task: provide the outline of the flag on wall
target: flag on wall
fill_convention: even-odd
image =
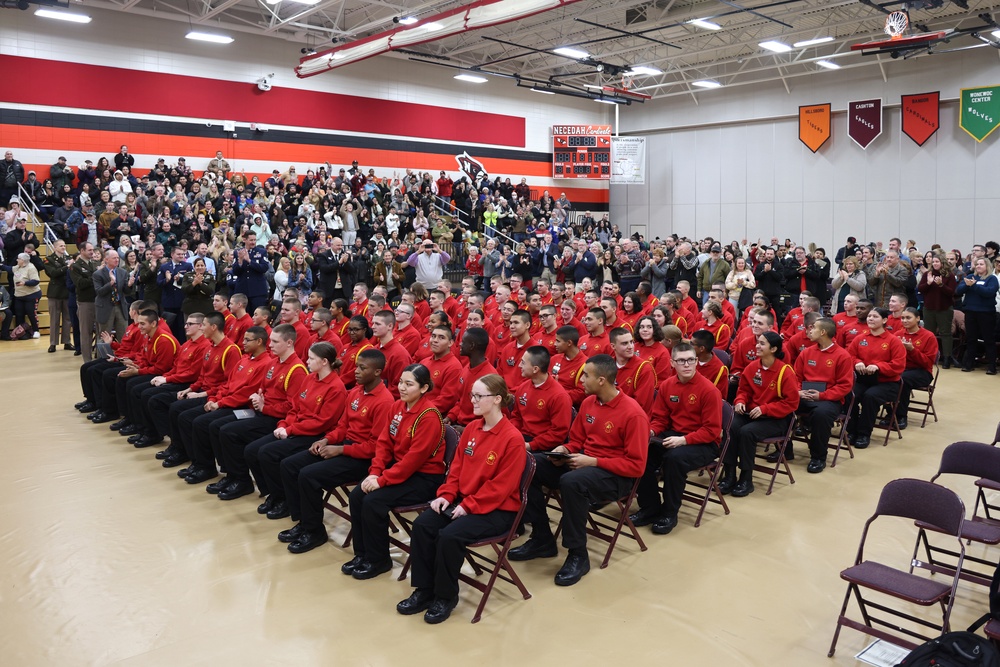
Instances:
[[[1000,125],[1000,86],[991,86],[987,87],[961,89],[960,127],[979,142],[981,142]]]
[[[848,103],[848,131],[850,138],[864,150],[882,133],[882,99],[873,99],[853,102]]]
[[[832,110],[830,102],[826,104],[799,106],[799,138],[814,154],[830,139],[832,133],[831,120]]]
[[[922,146],[938,130],[940,123],[939,111],[940,91],[922,94],[906,95],[901,96],[902,121],[901,125],[903,133],[914,141],[918,146]]]

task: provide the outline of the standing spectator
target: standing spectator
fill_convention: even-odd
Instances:
[[[46,257],[44,271],[49,277],[47,292],[47,299],[49,311],[50,345],[47,352],[54,353],[61,337],[65,350],[73,349],[71,342],[71,328],[68,304],[69,294],[66,278],[74,260],[66,252],[66,242],[60,239],[55,242],[53,252]]]
[[[952,330],[954,315],[954,297],[957,286],[956,278],[939,253],[931,257],[928,267],[921,276],[918,288],[924,299],[923,308],[924,326],[940,338],[941,360],[943,368],[950,368],[952,364],[953,339]]]
[[[95,303],[95,292],[93,280],[93,275],[99,267],[99,263],[94,259],[94,245],[85,241],[80,246],[79,256],[70,268],[70,276],[75,288],[81,339],[81,352],[85,363],[92,360],[96,318]]]
[[[40,338],[36,314],[37,305],[41,296],[40,281],[38,271],[31,262],[31,256],[27,253],[19,253],[17,257],[16,266],[12,267],[14,287],[14,306],[15,326],[19,326],[28,321],[28,325],[22,338]]]
[[[20,161],[14,159],[12,151],[7,150],[3,161],[0,165],[0,206],[4,205],[9,202],[11,198],[17,195],[18,191],[18,185],[24,181],[25,177],[24,167]]]
[[[593,252],[588,248],[586,241],[578,238],[575,242],[575,253],[565,267],[564,270],[567,275],[572,277],[573,281],[577,284],[581,284],[584,278],[588,278],[594,281],[597,277],[597,258]]]
[[[650,282],[652,286],[652,295],[658,298],[666,292],[666,280],[669,269],[670,262],[666,257],[662,249],[658,248],[652,251],[651,256],[643,267],[640,273],[641,278]]]
[[[848,295],[853,295],[859,300],[866,298],[867,276],[861,269],[857,257],[853,255],[847,255],[840,263],[840,268],[837,274],[833,276],[832,285],[834,292],[834,301],[831,308],[833,314],[843,312],[845,300]]]
[[[671,262],[670,267],[674,275],[675,284],[683,280],[688,282],[691,285],[697,285],[699,263],[698,256],[690,242],[685,241],[678,246],[674,258]]]
[[[135,163],[135,157],[128,152],[128,145],[121,145],[120,150],[115,156],[114,159],[115,169],[120,170],[124,167],[133,168]]]
[[[73,171],[67,164],[67,159],[63,156],[59,156],[56,163],[50,167],[50,179],[56,192],[62,194],[64,185],[72,185],[73,177]]]
[[[873,265],[868,274],[868,282],[872,300],[875,306],[881,308],[888,308],[889,300],[893,293],[900,292],[905,293],[907,281],[911,274],[909,265],[900,261],[899,254],[896,250],[888,250],[881,261]]]
[[[732,268],[730,264],[721,256],[722,246],[716,242],[710,246],[709,256],[701,265],[698,272],[698,288],[697,295],[703,304],[707,302],[710,290],[714,284],[724,283]]]
[[[226,180],[231,169],[230,164],[223,158],[223,154],[221,150],[216,152],[216,157],[209,161],[206,171],[215,176],[217,181],[221,182]]]
[[[129,316],[125,305],[124,292],[127,285],[127,275],[125,271],[119,268],[120,257],[115,249],[111,248],[104,252],[104,265],[94,273],[93,278],[95,293],[95,316],[101,332],[107,332],[120,341],[129,323]]]
[[[963,310],[965,314],[966,336],[967,345],[962,368],[963,372],[971,372],[978,357],[979,340],[984,344],[987,363],[987,375],[996,375],[996,299],[998,291],[998,279],[990,269],[989,262],[983,257],[977,257],[972,266],[974,273],[967,275],[957,286],[956,294],[964,297]]]
[[[443,277],[443,270],[450,260],[450,256],[431,240],[425,240],[422,245],[422,253],[413,252],[407,259],[407,265],[416,268],[416,280],[429,290],[436,289],[438,283]]]
[[[237,249],[234,253],[230,291],[232,293],[241,293],[246,295],[249,301],[248,310],[253,312],[258,307],[267,305],[268,297],[268,281],[266,277],[269,266],[264,248],[258,246],[256,235],[252,231],[245,233],[243,246]]]

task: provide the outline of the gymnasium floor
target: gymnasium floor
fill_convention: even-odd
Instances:
[[[677,529],[667,537],[643,530],[650,548],[641,554],[631,540],[621,543],[606,571],[597,569],[599,545],[591,543],[593,570],[576,587],[556,588],[551,581],[563,558],[522,563],[517,567],[534,597],[526,602],[500,582],[479,624],[469,624],[474,608],[467,590],[451,619],[439,627],[396,614],[393,606],[411,592],[407,583],[396,581],[402,558],[391,576],[362,583],[340,575],[339,566],[352,556],[334,545],[346,534],[343,522],[327,520],[334,542],[295,557],[275,537],[290,521],[269,521],[255,513],[256,495],[225,504],[204,492],[204,485],[188,486],[152,459],[155,448],[136,450],[103,426],[92,426],[71,407],[79,399],[78,358],[64,351],[46,355],[47,340],[0,344],[6,400],[2,404],[5,464],[0,471],[0,513],[2,517],[0,654],[5,665],[195,665],[208,664],[479,665],[524,664],[604,665],[615,662],[699,665],[851,665],[869,638],[844,629],[835,659],[825,657],[845,588],[837,573],[853,559],[862,528],[884,483],[898,477],[930,478],[945,444],[959,439],[991,442],[997,421],[997,378],[943,370],[936,401],[942,422],[913,425],[885,448],[875,445],[818,476],[805,474],[805,448],[793,464],[797,484],[780,481],[769,498],[760,487],[747,499],[733,499],[731,516],[711,506],[700,529],[692,528],[694,513],[686,506]],[[899,523],[871,544],[900,566],[908,561],[913,542],[909,528]],[[985,589],[963,583],[952,624],[959,629],[987,609]],[[972,506],[971,480],[953,478],[947,482]]]

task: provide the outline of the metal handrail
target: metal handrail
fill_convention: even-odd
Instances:
[[[23,186],[23,183],[18,183],[18,195],[22,210],[27,212],[32,223],[32,230],[37,236],[39,226],[41,227],[43,240],[49,252],[54,251],[54,243],[57,237],[47,222],[45,222],[41,215],[40,209]]]

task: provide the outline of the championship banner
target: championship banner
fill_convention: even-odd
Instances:
[[[832,108],[831,103],[817,105],[799,106],[799,138],[814,154],[830,139],[832,132],[831,118],[832,114]]]
[[[610,179],[610,184],[644,185],[646,181],[645,177],[646,165],[646,137],[611,137],[611,155],[612,169]]]
[[[903,95],[901,99],[902,119],[902,132],[914,141],[918,146],[922,146],[939,129],[940,123],[940,92],[911,95]]]
[[[864,150],[882,133],[882,99],[873,99],[848,103],[848,132],[851,139]]]
[[[961,89],[961,98],[960,127],[979,142],[981,142],[1000,125],[1000,86]]]

